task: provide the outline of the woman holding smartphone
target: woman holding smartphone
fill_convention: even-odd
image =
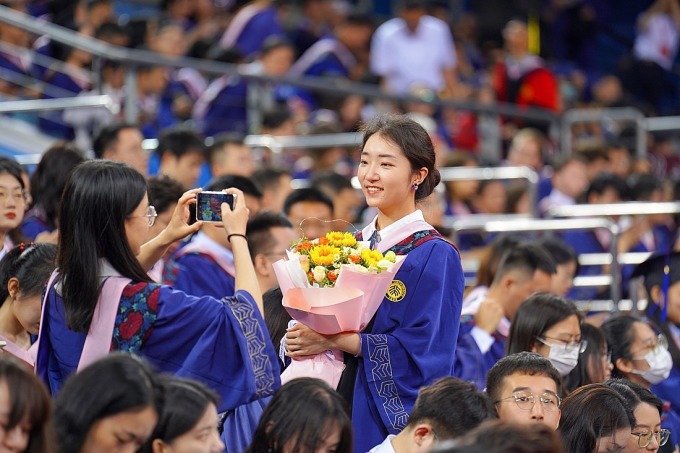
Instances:
[[[219,300],[211,297],[193,297],[151,281],[146,272],[161,257],[168,245],[200,228],[201,221],[188,226],[189,205],[194,203],[199,189],[190,190],[181,197],[170,224],[155,238],[148,240],[148,232],[155,219],[155,211],[148,203],[146,181],[137,171],[121,163],[98,160],[83,163],[74,170],[65,187],[59,213],[61,238],[57,258],[58,268],[47,288],[36,364],[37,372],[53,395],[57,393],[68,376],[91,361],[113,350],[126,351],[144,356],[156,369],[203,382],[218,394],[221,402],[218,410],[225,411],[272,393],[279,385],[277,357],[268,335],[262,315],[262,298],[249,254],[245,233],[248,212],[241,194],[229,188],[226,193],[238,194],[233,211],[227,204],[222,204],[222,223],[231,242],[236,266],[236,294]],[[103,350],[92,334],[100,327],[105,332]],[[109,318],[111,324],[102,328],[103,320]]]
[[[426,131],[414,121],[401,116],[380,116],[365,125],[361,160],[358,170],[358,177],[368,205],[378,209],[378,216],[359,234],[362,239],[370,241],[372,247],[384,253],[389,251],[408,256],[397,274],[375,316],[363,332],[324,336],[299,323],[286,333],[286,345],[289,355],[294,358],[321,353],[329,349],[345,350],[346,367],[337,390],[353,404],[352,419],[355,430],[355,451],[367,451],[379,444],[390,434],[396,434],[404,428],[419,388],[439,377],[452,375],[464,284],[459,252],[424,220],[421,211],[416,208],[417,202],[429,195],[440,181],[439,173],[435,168],[434,148]]]

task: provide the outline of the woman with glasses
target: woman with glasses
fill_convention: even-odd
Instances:
[[[24,180],[22,177],[22,167],[14,160],[4,157],[0,157],[0,258],[4,257],[13,247],[15,243],[20,242],[17,238],[21,237],[18,227],[22,223],[27,206],[27,195]]]
[[[189,205],[194,203],[198,188],[184,193],[168,226],[154,239],[147,238],[150,225],[155,221],[155,212],[148,203],[146,181],[137,171],[121,163],[99,160],[86,162],[76,167],[65,187],[59,213],[61,238],[57,257],[58,269],[50,280],[45,298],[36,365],[37,371],[53,395],[59,391],[67,377],[83,366],[114,349],[142,355],[158,370],[201,381],[217,393],[221,402],[217,410],[225,411],[272,393],[279,385],[277,357],[268,335],[262,315],[262,298],[250,257],[245,234],[248,212],[242,194],[233,188],[226,191],[237,195],[233,212],[226,203],[222,205],[222,224],[232,244],[236,268],[236,295],[218,300],[212,297],[195,297],[152,282],[146,273],[171,243],[198,229],[202,224],[187,225]]]
[[[571,301],[546,293],[539,293],[530,297],[522,303],[516,313],[511,326],[507,346],[507,355],[525,351],[538,353],[548,359],[563,377],[570,373],[576,367],[580,354],[587,348],[587,343],[581,339],[581,320],[577,309]]]
[[[577,365],[569,374],[565,376],[563,381],[566,394],[582,386],[593,383],[601,383],[610,379],[613,366],[611,363],[611,355],[603,331],[599,327],[586,323],[581,323],[581,335],[582,341],[587,342],[587,346],[583,353],[579,354],[579,359]]]
[[[603,384],[589,384],[574,391],[563,400],[561,408],[562,414],[559,429],[562,435],[564,449],[564,453],[594,453],[625,452],[634,424],[634,418],[624,399],[618,392]]]
[[[628,315],[622,315],[608,319],[602,326],[611,352],[613,365],[612,376],[616,378],[625,378],[651,391],[658,385],[664,382],[669,376],[673,367],[673,363],[667,339],[663,334],[659,334],[644,320]],[[672,402],[670,414],[664,414],[663,428],[670,428],[673,446],[677,443],[676,429],[680,430],[678,422],[672,410]]]
[[[629,453],[634,453],[642,451],[648,451],[655,452],[659,451],[660,447],[666,444],[670,436],[670,430],[661,428],[661,417],[663,410],[663,405],[662,401],[645,388],[626,379],[611,379],[604,384],[615,390],[624,398],[635,419],[635,423],[625,451]]]

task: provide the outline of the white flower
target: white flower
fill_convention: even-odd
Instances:
[[[381,260],[376,264],[377,268],[381,270],[385,270],[389,268],[394,264],[393,262],[386,259],[382,259],[384,260]]]
[[[396,254],[392,251],[388,251],[384,256],[385,260],[392,262],[390,263],[395,263],[396,261]]]
[[[316,266],[313,270],[313,277],[315,282],[319,283],[323,282],[326,277],[326,269],[322,266]]]

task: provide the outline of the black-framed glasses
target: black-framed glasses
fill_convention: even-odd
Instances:
[[[666,444],[670,437],[670,430],[666,429],[662,429],[657,432],[653,432],[649,431],[640,433],[630,433],[638,438],[637,443],[640,448],[645,448],[651,443],[652,437],[656,438],[656,439],[660,447]]]
[[[652,344],[648,344],[642,349],[635,351],[636,352],[631,351],[631,355],[634,360],[643,360],[645,357],[634,357],[642,351],[652,351],[653,355],[657,355],[661,352],[667,350],[669,346],[667,338],[664,334],[658,334],[656,337],[656,341]]]
[[[147,213],[139,216],[129,216],[130,218],[137,217],[146,217],[147,221],[149,227],[153,226],[158,215],[154,206],[150,205],[149,206],[147,210]]]
[[[530,410],[533,408],[536,401],[536,396],[530,392],[519,392],[494,402],[495,405],[512,399],[521,410]],[[550,392],[546,392],[538,396],[538,399],[544,411],[554,411],[558,410],[561,404],[561,400],[559,396]]]
[[[540,342],[552,348],[560,348],[569,353],[573,351],[574,349],[578,349],[578,353],[582,353],[586,350],[588,343],[586,340],[574,341],[566,341],[562,339],[558,338],[550,337],[542,336],[544,337],[536,337]],[[558,342],[557,344],[547,342],[546,340],[552,340]]]

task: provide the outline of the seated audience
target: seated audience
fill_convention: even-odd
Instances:
[[[32,336],[38,335],[41,318],[41,304],[44,285],[56,267],[56,258],[57,246],[50,244],[27,245],[22,243],[10,251],[0,262],[0,340],[5,341],[4,351],[26,362],[30,365],[34,365],[37,348],[33,346]]]
[[[516,247],[503,258],[489,290],[485,296],[470,304],[462,311],[461,324],[455,354],[454,376],[475,382],[479,389],[483,389],[486,374],[496,362],[505,355],[506,341],[510,331],[510,325],[521,303],[531,294],[538,291],[548,291],[550,287],[551,277],[555,270],[552,260],[545,250],[538,246],[530,244],[524,244]]]
[[[508,422],[524,424],[534,424],[539,423],[547,425],[551,429],[556,430],[560,424],[561,390],[561,376],[550,362],[539,354],[530,352],[520,352],[503,358],[496,363],[489,371],[486,382],[486,391],[496,408],[500,420]]]
[[[421,388],[405,428],[398,435],[389,435],[383,443],[371,449],[369,453],[406,453],[429,452],[437,443],[457,438],[464,435],[487,419],[496,417],[493,406],[486,395],[478,391],[473,383],[465,382],[453,377],[442,378],[430,386]]]
[[[42,384],[23,362],[16,361],[9,357],[0,356],[0,407],[2,411],[0,415],[0,447],[4,452],[51,453],[55,451],[52,424],[52,403],[47,392]],[[81,410],[87,410],[84,405]]]
[[[600,328],[586,322],[581,324],[581,340],[587,343],[586,349],[579,355],[577,365],[568,375],[564,376],[564,389],[567,394],[581,386],[593,383],[600,383],[608,380],[611,376],[611,371],[613,367],[611,363],[611,357],[604,333]]]
[[[290,381],[281,387],[263,413],[251,444],[245,453],[258,453],[263,452],[280,453],[302,450],[312,452],[324,451],[325,452],[348,453],[352,452],[353,438],[351,422],[347,413],[346,403],[341,396],[321,380],[310,378],[299,378]]]
[[[586,348],[588,344],[581,339],[581,317],[576,307],[571,301],[546,293],[539,293],[531,296],[521,304],[514,317],[510,329],[507,346],[508,354],[512,354],[523,351],[536,352],[547,358],[559,372],[560,376],[566,376],[576,367],[579,356]]]
[[[614,451],[624,451],[627,445],[635,423],[632,411],[628,407],[624,399],[618,392],[603,384],[590,384],[579,388],[565,398],[562,405],[562,417],[560,425],[560,430],[564,444],[564,453],[602,453]]]
[[[136,451],[147,441],[156,426],[163,398],[162,390],[156,377],[145,362],[129,354],[114,353],[92,364],[70,378],[56,397],[54,417],[58,451],[65,452],[91,453],[109,451]]]

